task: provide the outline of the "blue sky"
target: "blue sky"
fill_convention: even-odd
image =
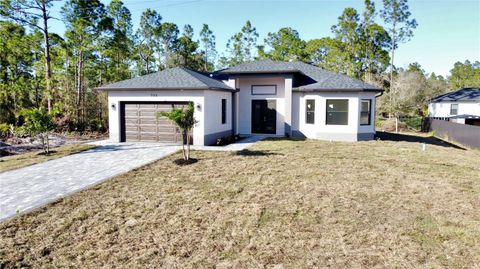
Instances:
[[[250,20],[260,34],[259,43],[262,43],[268,32],[274,32],[283,27],[291,27],[299,31],[301,38],[308,40],[332,35],[330,29],[342,12],[345,7],[355,7],[360,13],[363,9],[363,0],[304,0],[300,1],[246,0],[241,1],[219,0],[122,0],[132,13],[134,27],[137,28],[141,12],[147,8],[153,8],[162,15],[163,21],[174,22],[182,29],[184,24],[191,24],[197,33],[203,23],[207,23],[213,31],[217,39],[217,50],[222,53],[229,37],[240,30],[247,20]],[[410,0],[409,4],[412,15],[417,21],[419,25],[415,31],[412,40],[400,46],[396,54],[395,66],[400,67],[405,67],[412,62],[419,62],[426,72],[434,72],[440,75],[448,75],[455,62],[468,60],[473,61],[480,61],[480,0]],[[52,20],[51,31],[63,34],[64,30],[63,22]],[[59,11],[63,3],[56,3],[52,15],[60,17]],[[376,1],[377,11],[381,9],[381,1]],[[107,5],[109,0],[101,0]]]

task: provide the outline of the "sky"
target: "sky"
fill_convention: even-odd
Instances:
[[[135,30],[138,26],[141,14],[147,8],[155,9],[163,18],[163,22],[175,22],[181,30],[186,23],[192,25],[197,35],[204,23],[208,24],[216,36],[217,46],[217,51],[223,52],[230,37],[241,29],[248,19],[256,28],[259,35],[258,43],[262,43],[268,33],[277,31],[282,27],[292,27],[298,31],[302,39],[307,40],[329,36],[332,36],[331,26],[337,23],[339,17],[345,8],[352,7],[361,13],[363,9],[363,0],[302,0],[298,1],[290,0],[174,0],[123,0],[126,7],[131,11]],[[412,16],[418,23],[418,27],[414,31],[414,37],[409,41],[400,45],[395,57],[395,67],[407,67],[409,63],[418,62],[427,73],[434,72],[438,75],[447,76],[456,61],[480,61],[480,0],[409,0],[409,5]],[[50,30],[62,35],[65,29],[64,23],[60,20],[52,20]],[[51,16],[61,18],[60,12],[63,2],[55,3]],[[382,4],[379,0],[375,1],[377,11],[381,9]],[[103,4],[108,4],[110,0],[102,0]],[[381,23],[381,18],[377,15],[377,22]]]

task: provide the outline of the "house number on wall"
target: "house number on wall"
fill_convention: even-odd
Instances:
[[[151,95],[150,93],[151,97],[157,97],[159,95],[155,93],[151,93]]]

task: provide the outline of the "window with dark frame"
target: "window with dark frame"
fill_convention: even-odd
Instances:
[[[226,99],[222,99],[221,101],[221,105],[222,113],[221,120],[222,124],[225,124],[226,122]]]
[[[360,122],[360,125],[371,125],[371,100],[369,99],[362,99],[361,102]]]
[[[327,107],[326,108],[326,124],[329,125],[348,125],[348,99],[327,99],[326,102]]]
[[[309,124],[314,124],[315,122],[315,100],[313,99],[310,99],[306,100],[306,123]]]
[[[451,104],[450,109],[450,115],[457,115],[458,113],[458,104]]]

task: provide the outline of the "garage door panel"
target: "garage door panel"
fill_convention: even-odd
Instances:
[[[160,126],[175,126],[175,124],[171,121],[167,119],[158,119],[158,123],[156,123]]]
[[[153,133],[157,133],[157,126],[148,126],[143,125],[139,126],[139,131],[143,133],[147,133],[149,132]]]
[[[138,105],[140,109],[156,109],[158,105],[156,104],[140,104]]]
[[[162,103],[164,104],[124,104],[125,111],[124,116],[124,129],[126,141],[151,141],[173,143],[181,143],[182,137],[180,130],[176,127],[175,123],[163,117],[156,116],[161,112],[171,111],[173,107],[182,108],[186,105],[182,104]]]
[[[131,127],[129,126],[125,128],[125,130],[127,134],[129,133],[133,133],[138,134],[138,128],[136,127]]]
[[[126,137],[127,141],[140,141],[140,139],[138,135],[128,135],[127,133]]]
[[[125,109],[126,111],[133,110],[137,110],[139,106],[140,105],[134,104],[127,104],[125,105]]]
[[[139,113],[139,117],[144,118],[151,118],[156,119],[157,115],[158,112],[154,110],[155,111],[150,111],[140,110]]]
[[[139,124],[152,125],[157,125],[157,120],[153,118],[154,119],[150,118],[140,118],[139,120]]]

